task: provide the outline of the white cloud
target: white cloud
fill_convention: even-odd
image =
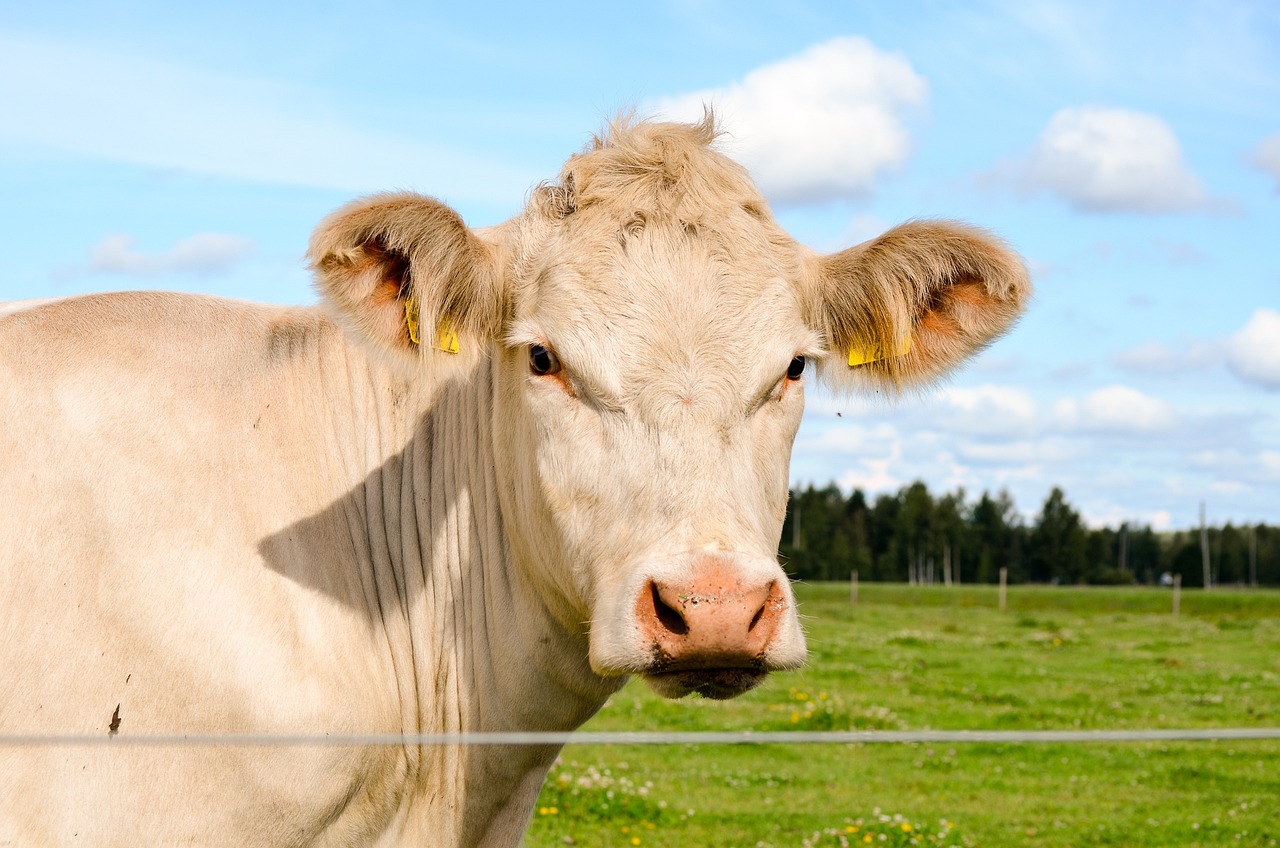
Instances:
[[[1082,458],[1086,453],[1078,443],[1059,437],[1020,439],[997,442],[970,442],[960,441],[957,446],[957,453],[964,461],[991,467],[1026,468],[1041,469],[1045,466],[1067,463]]]
[[[1232,446],[1211,448],[1193,453],[1188,458],[1189,466],[1213,473],[1220,484],[1247,488],[1247,484],[1274,486],[1280,482],[1280,451],[1266,450],[1252,452]]]
[[[1267,475],[1268,479],[1273,482],[1280,482],[1280,451],[1272,450],[1262,451],[1259,457],[1258,465],[1261,473]]]
[[[836,241],[839,249],[875,238],[886,232],[890,227],[873,214],[867,213],[859,213],[849,222]]]
[[[1263,140],[1255,149],[1251,158],[1252,163],[1259,169],[1273,177],[1276,181],[1276,190],[1280,193],[1280,133],[1276,133]]]
[[[847,420],[839,422],[826,421],[817,425],[817,432],[812,432],[809,426],[804,427],[795,444],[792,455],[792,480],[813,482],[820,486],[833,479],[846,489],[861,488],[872,491],[881,491],[898,487],[899,481],[890,469],[902,462],[903,442],[896,426],[882,421],[860,422]]]
[[[805,406],[806,416],[827,416],[851,418],[882,414],[901,407],[885,398],[867,394],[836,394],[821,383],[815,382],[806,389]]]
[[[1137,373],[1160,374],[1178,373],[1205,368],[1221,364],[1222,356],[1218,345],[1200,342],[1192,342],[1184,349],[1180,350],[1164,343],[1151,341],[1110,354],[1108,358],[1111,364],[1119,369]]]
[[[849,454],[858,455],[863,454],[882,455],[896,445],[899,439],[898,431],[891,425],[882,423],[865,426],[858,423],[850,422],[828,427],[816,435],[807,437],[798,441],[796,449],[808,452]]]
[[[1270,390],[1280,390],[1280,312],[1265,308],[1259,308],[1243,328],[1229,338],[1227,345],[1227,362],[1230,369],[1241,379]]]
[[[970,497],[1007,488],[1024,511],[1038,508],[1051,486],[1060,485],[1092,522],[1116,524],[1126,519],[1165,528],[1193,523],[1198,502],[1210,491],[1219,504],[1230,496],[1252,515],[1265,515],[1267,499],[1280,481],[1280,455],[1271,436],[1280,418],[1254,406],[1214,413],[1215,397],[1184,406],[1138,384],[1092,385],[1074,391],[993,383],[962,385],[892,402],[876,401],[844,405],[842,419],[827,412],[807,413],[792,455],[792,480],[801,485],[834,481],[846,491],[856,487],[870,493],[890,492],[914,480],[925,480],[935,493],[963,487]],[[1188,363],[1199,349],[1215,351],[1217,365],[1225,358],[1225,341],[1186,340],[1155,349],[1172,363]],[[1185,386],[1180,382],[1169,389],[1181,398]],[[823,401],[821,391],[810,399]]]
[[[1037,141],[1028,159],[1021,166],[1020,180],[1025,189],[1055,193],[1077,210],[1091,212],[1133,212],[1156,213],[1187,211],[1207,206],[1208,200],[1203,185],[1187,165],[1179,143],[1170,127],[1160,117],[1130,110],[1098,107],[1065,108],[1054,115]]]
[[[373,131],[348,124],[335,104],[310,89],[265,80],[205,71],[91,47],[19,38],[0,33],[0,102],[5,103],[0,139],[31,143],[83,156],[162,169],[174,169],[260,182],[365,191],[418,185],[444,197],[515,202],[535,179],[479,157],[401,139],[377,129]]]
[[[1060,271],[1060,267],[1053,263],[1042,260],[1032,258],[1027,260],[1027,265],[1028,271],[1034,281],[1039,282],[1054,276]]]
[[[1080,400],[1065,398],[1054,404],[1053,420],[1061,430],[1102,434],[1131,435],[1147,435],[1169,430],[1176,424],[1176,414],[1168,403],[1127,386],[1113,385],[1092,392]]]
[[[651,110],[676,119],[700,118],[704,103],[713,104],[729,134],[722,148],[749,168],[764,194],[781,202],[813,202],[868,194],[880,174],[901,167],[912,148],[903,117],[909,109],[925,104],[928,85],[903,56],[883,52],[862,37],[840,37],[812,46],[799,55],[758,68],[733,84],[656,101]]]
[[[838,486],[845,491],[856,489],[872,492],[884,492],[893,490],[901,487],[902,481],[889,472],[889,467],[900,456],[894,456],[884,460],[862,460],[859,468],[846,470],[836,481]]]
[[[1178,366],[1180,359],[1178,352],[1168,345],[1152,341],[1114,353],[1108,358],[1113,365],[1124,370],[1140,372],[1166,372],[1175,370]]]
[[[940,411],[940,418],[935,423],[946,431],[985,436],[1023,436],[1036,426],[1037,414],[1035,401],[1026,391],[1013,387],[987,384],[971,388],[949,387],[939,393],[939,403],[946,408]]]
[[[1085,506],[1082,511],[1085,523],[1092,528],[1109,527],[1115,529],[1126,523],[1133,527],[1148,526],[1158,532],[1172,529],[1172,517],[1168,510],[1161,509],[1149,510],[1140,509],[1136,511],[1113,505],[1109,505],[1100,510],[1093,510]]]
[[[987,351],[980,354],[968,365],[969,369],[975,373],[989,375],[1008,375],[1016,372],[1024,365],[1024,359],[1020,356],[1009,354],[999,354]]]
[[[180,240],[167,250],[156,252],[146,252],[135,249],[135,238],[126,234],[109,235],[91,249],[87,270],[91,272],[123,274],[137,276],[152,276],[168,273],[189,273],[205,275],[222,272],[252,252],[254,243],[247,238],[217,233],[202,233]]]

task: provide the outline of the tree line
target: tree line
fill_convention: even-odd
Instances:
[[[1086,526],[1061,489],[1054,487],[1031,522],[1025,521],[1006,490],[994,495],[985,492],[975,501],[968,501],[963,490],[934,496],[923,482],[915,482],[892,494],[879,494],[872,501],[859,489],[846,497],[835,484],[792,491],[779,548],[784,566],[795,579],[847,581],[856,569],[860,580],[924,583],[996,583],[1001,568],[1007,568],[1009,582],[1081,584],[1156,584],[1180,573],[1183,586],[1203,586],[1202,541],[1199,529],[1158,533],[1149,526],[1128,524],[1094,529]],[[1280,527],[1263,524],[1238,526],[1229,523],[1207,529],[1212,585],[1280,585]]]

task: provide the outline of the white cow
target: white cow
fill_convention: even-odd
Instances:
[[[788,490],[788,456],[812,373],[839,387],[897,388],[940,376],[1007,329],[1030,290],[1020,259],[988,235],[957,224],[910,223],[841,253],[817,256],[785,235],[740,167],[714,151],[712,120],[696,125],[619,122],[534,194],[522,214],[490,230],[471,230],[443,203],[406,193],[356,200],[320,224],[309,249],[325,308],[280,308],[173,294],[110,294],[57,301],[0,318],[0,734],[342,734],[575,729],[633,674],[666,696],[733,697],[806,655],[791,590],[775,556]],[[0,845],[180,846],[513,845],[519,842],[555,747],[109,747],[0,748]]]

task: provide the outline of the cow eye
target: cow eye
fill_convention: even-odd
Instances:
[[[802,354],[793,358],[789,365],[787,372],[787,378],[792,381],[799,380],[804,371],[806,363],[806,358]]]
[[[537,344],[532,344],[529,349],[529,357],[530,369],[535,375],[542,376],[558,373],[561,369],[561,365],[555,354],[547,347]]]

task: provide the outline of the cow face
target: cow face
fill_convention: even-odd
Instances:
[[[351,324],[383,353],[426,378],[455,338],[464,369],[491,368],[495,405],[493,437],[503,514],[517,567],[562,626],[587,638],[590,665],[600,675],[640,674],[663,696],[733,697],[757,684],[771,670],[798,666],[806,653],[790,586],[775,557],[787,499],[789,454],[803,408],[805,385],[819,372],[835,386],[898,387],[937,376],[989,341],[1017,315],[1028,285],[1017,258],[982,234],[954,225],[914,224],[834,256],[815,256],[782,233],[742,170],[710,148],[715,133],[709,121],[697,126],[650,124],[623,126],[566,165],[558,183],[537,190],[524,214],[491,232],[475,233],[437,202],[410,195],[381,196],[343,209],[318,230],[311,249],[323,290]]]
[[[504,507],[547,589],[567,594],[575,621],[588,623],[591,666],[600,674],[642,673],[662,694],[734,695],[755,684],[767,670],[800,664],[805,652],[788,581],[776,561],[776,547],[787,500],[789,453],[803,407],[806,361],[822,353],[820,338],[803,321],[794,281],[797,253],[770,250],[764,223],[740,207],[696,222],[656,211],[625,211],[601,205],[558,217],[544,208],[533,212],[540,220],[523,231],[539,239],[506,335],[499,372],[498,443],[511,484],[500,488],[511,496]]]

